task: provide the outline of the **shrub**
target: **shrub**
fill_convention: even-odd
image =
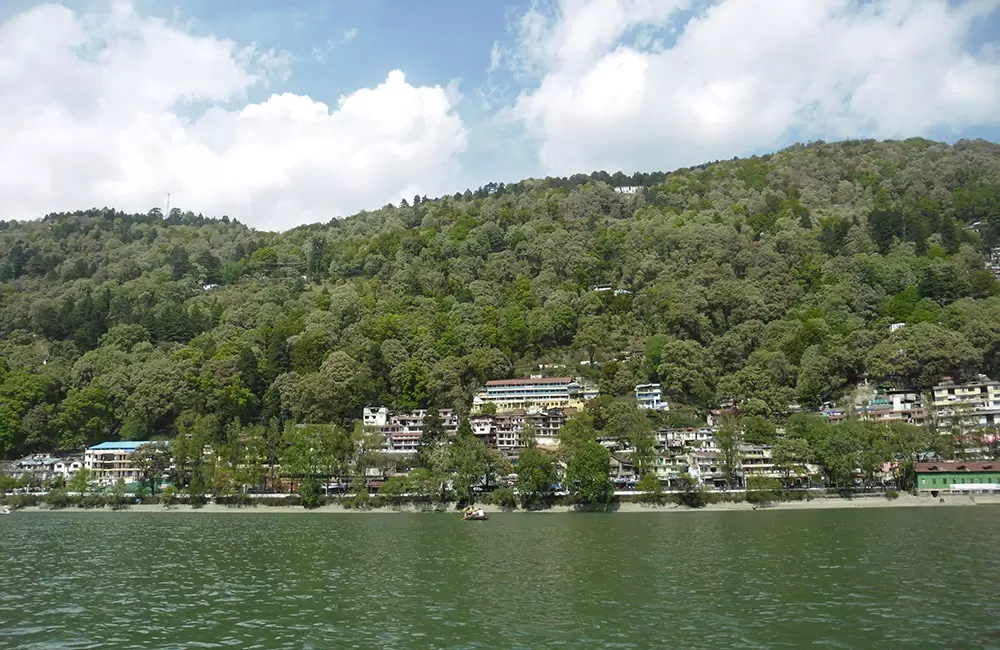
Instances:
[[[14,509],[30,507],[38,505],[39,499],[38,495],[32,494],[20,494],[16,495],[9,495],[2,499],[0,499],[0,503],[4,503]]]
[[[499,487],[491,493],[485,498],[485,502],[494,505],[504,508],[516,508],[517,504],[517,500],[516,495],[513,489],[509,487]]]
[[[63,489],[50,490],[44,497],[44,501],[50,508],[57,509],[65,508],[70,506],[74,503],[72,497]]]
[[[216,499],[216,504],[239,507],[251,506],[255,505],[254,500],[250,495],[243,493],[237,493],[224,496],[221,496]]]
[[[298,492],[302,506],[308,509],[319,508],[322,504],[322,498],[320,485],[315,479],[304,479],[299,487]]]
[[[81,497],[78,502],[78,507],[86,509],[99,508],[103,508],[106,504],[105,498],[101,495],[95,494],[90,494]]]
[[[889,500],[894,500],[899,498],[899,494],[898,490],[894,489],[886,489],[884,497]]]
[[[708,504],[708,500],[707,496],[703,488],[699,488],[686,490],[677,494],[678,503],[691,508],[701,508]]]
[[[661,484],[659,479],[654,474],[650,473],[640,479],[636,485],[636,490],[644,492],[648,492],[657,493],[661,492]]]
[[[192,508],[198,509],[203,507],[207,502],[207,498],[203,493],[199,492],[195,492],[188,495],[187,502]]]
[[[160,501],[166,507],[173,506],[177,499],[177,488],[173,485],[169,485],[163,489]]]

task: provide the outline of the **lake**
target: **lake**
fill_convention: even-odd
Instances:
[[[1000,507],[607,514],[497,514],[487,522],[460,522],[454,514],[113,513],[24,512],[0,518],[0,647],[20,648],[636,648],[1000,648]]]

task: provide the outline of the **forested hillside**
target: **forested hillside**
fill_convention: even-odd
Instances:
[[[130,216],[110,209],[51,215],[32,223],[0,222],[0,455],[80,447],[104,439],[166,437],[196,422],[221,434],[230,421],[261,422],[280,415],[301,422],[350,422],[365,405],[467,407],[482,381],[526,373],[540,364],[566,364],[554,374],[587,374],[607,393],[626,396],[637,382],[661,381],[670,400],[702,411],[730,398],[780,420],[793,402],[812,407],[840,395],[862,376],[927,388],[943,375],[1000,374],[1000,284],[983,265],[990,247],[1000,241],[1000,145],[962,140],[953,147],[920,139],[897,142],[858,141],[793,147],[772,155],[632,178],[602,173],[493,186],[432,200],[425,198],[279,234],[256,231],[226,217],[218,221],[178,210]],[[623,185],[643,185],[636,195],[613,191]],[[592,291],[597,284],[624,291]],[[895,321],[907,326],[890,335]]]

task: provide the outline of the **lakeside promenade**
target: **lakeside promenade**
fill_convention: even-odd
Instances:
[[[675,504],[648,504],[625,502],[611,502],[601,513],[674,513],[740,511],[766,511],[879,508],[965,507],[991,505],[1000,505],[1000,495],[990,494],[968,496],[956,495],[935,498],[901,494],[898,498],[890,499],[880,496],[866,496],[847,499],[840,497],[822,497],[806,501],[778,501],[756,508],[749,502],[725,503],[711,503],[697,509]],[[311,514],[445,513],[459,515],[454,502],[448,503],[395,505],[364,509],[348,508],[338,504],[329,504],[309,509],[296,505],[277,505],[241,506],[208,504],[198,507],[181,504],[166,506],[158,504],[137,504],[113,512],[124,513],[246,513]],[[487,504],[476,504],[488,513],[536,515],[577,513],[582,510],[574,506],[561,505],[529,510],[513,509]],[[68,508],[54,509],[43,506],[30,506],[18,509],[16,513],[49,512],[112,512],[111,507],[95,508]]]

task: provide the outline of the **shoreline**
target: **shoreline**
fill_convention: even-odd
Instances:
[[[660,505],[616,502],[609,505],[607,509],[592,511],[606,513],[670,513],[748,511],[832,510],[837,509],[874,508],[966,507],[988,505],[1000,505],[1000,494],[990,494],[966,496],[924,497],[902,494],[892,501],[881,496],[846,499],[839,497],[822,497],[807,501],[791,501],[775,502],[765,507],[756,508],[748,502],[709,504],[699,509],[675,504]],[[453,502],[449,504],[389,506],[367,509],[353,509],[334,504],[308,509],[298,506],[235,506],[208,504],[198,508],[182,504],[167,506],[157,504],[133,505],[121,510],[113,510],[109,507],[89,508],[68,507],[55,509],[39,506],[20,508],[10,513],[69,512],[92,513],[100,512],[129,513],[158,513],[255,514],[259,513],[294,514],[461,514]],[[571,506],[560,505],[538,510],[508,509],[493,505],[478,504],[486,513],[530,515],[590,512]]]

